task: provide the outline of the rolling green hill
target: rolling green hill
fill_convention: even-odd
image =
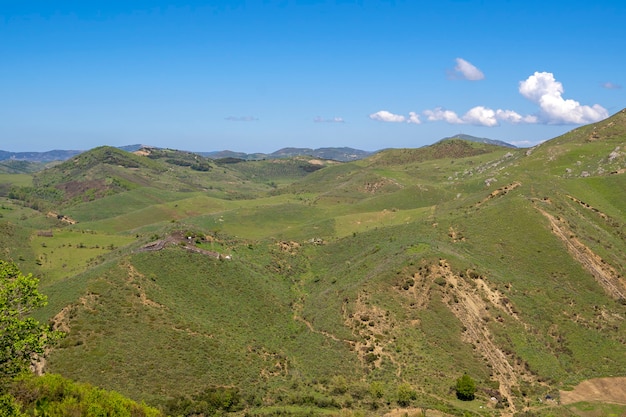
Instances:
[[[626,376],[626,111],[621,111],[607,120],[580,128],[530,149],[513,149],[451,138],[421,149],[389,149],[358,161],[343,163],[295,158],[262,161],[210,160],[181,151],[144,149],[133,154],[112,148],[96,148],[34,175],[31,185],[19,176],[0,209],[0,250],[23,269],[39,276],[50,305],[37,314],[68,334],[47,358],[46,370],[121,393],[175,415],[210,393],[237,397],[225,412],[243,415],[382,415],[399,407],[408,414],[428,410],[427,415],[578,415],[580,409],[558,404],[559,392],[591,378]],[[454,395],[454,382],[466,372],[477,382],[476,400],[463,402]]]

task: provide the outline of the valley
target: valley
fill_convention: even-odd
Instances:
[[[603,121],[582,127],[527,150],[453,137],[418,149],[390,149],[340,161],[304,155],[262,159],[214,158],[178,150],[143,147],[132,152],[110,147],[98,147],[34,172],[0,172],[0,258],[40,278],[40,291],[48,296],[48,305],[36,311],[36,318],[67,334],[48,353],[41,371],[116,392],[170,415],[203,415],[193,409],[214,400],[213,415],[262,416],[401,416],[567,416],[626,415],[626,399],[620,390],[626,373],[626,109]],[[458,397],[455,382],[466,373],[476,382],[475,399],[465,402]]]

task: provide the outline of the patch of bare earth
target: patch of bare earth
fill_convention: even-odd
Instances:
[[[267,380],[272,377],[285,377],[289,371],[288,361],[286,355],[270,351],[262,347],[252,346],[248,346],[247,349],[248,353],[256,355],[262,359],[267,365],[261,369],[260,376]]]
[[[69,199],[82,195],[89,191],[93,192],[96,197],[102,197],[110,187],[106,183],[105,179],[93,179],[95,180],[74,181],[70,181],[66,183],[58,184],[56,187],[64,192],[65,196]]]
[[[389,352],[388,346],[393,343],[393,339],[387,336],[396,325],[389,313],[379,307],[368,303],[368,296],[366,292],[361,292],[355,301],[354,309],[353,313],[346,315],[344,311],[345,323],[351,329],[357,340],[354,345],[357,354],[362,364],[367,367],[379,367],[384,356],[397,367],[396,375],[400,377],[402,370],[401,366]]]
[[[221,254],[217,252],[205,250],[195,246],[195,242],[194,240],[184,236],[179,232],[175,232],[165,238],[148,243],[139,248],[136,252],[144,252],[159,251],[170,245],[176,245],[190,252],[197,253],[218,259],[222,258]]]
[[[526,368],[525,364],[508,355],[497,345],[487,323],[502,322],[506,316],[520,323],[525,329],[530,326],[522,321],[515,308],[507,297],[496,289],[491,288],[485,278],[474,271],[467,271],[461,274],[453,272],[445,260],[440,260],[438,264],[421,266],[417,272],[408,280],[400,285],[400,291],[410,298],[412,307],[427,308],[431,296],[433,283],[439,284],[443,290],[442,300],[447,304],[451,311],[463,325],[464,331],[462,336],[464,341],[471,344],[487,362],[492,370],[492,377],[498,382],[500,394],[498,400],[509,406],[508,411],[503,411],[502,415],[512,415],[517,410],[513,400],[513,389],[523,381],[537,383],[536,379]]]
[[[588,402],[599,402],[626,405],[626,377],[613,377],[611,378],[599,378],[583,381],[571,391],[560,391],[561,404],[570,404],[583,401]]]
[[[139,272],[129,263],[124,265],[128,271],[127,283],[133,287],[137,291],[137,295],[142,305],[152,307],[163,308],[164,306],[154,301],[149,299],[146,294],[145,289],[141,285],[141,281],[145,280],[144,275]]]
[[[626,283],[616,270],[588,247],[578,239],[577,239],[565,220],[554,216],[537,206],[535,206],[542,215],[547,218],[550,223],[552,232],[564,243],[570,255],[584,267],[587,271],[591,273],[596,280],[610,296],[616,299],[626,299]]]
[[[499,188],[498,188],[492,192],[485,198],[481,201],[476,204],[476,208],[488,201],[497,197],[503,196],[507,194],[511,191],[523,185],[519,182],[514,182],[510,184]]]
[[[71,304],[66,306],[50,320],[52,329],[68,334],[69,334],[71,330],[70,323],[71,319],[76,316],[79,306],[88,311],[95,311],[94,307],[97,302],[98,296],[95,294],[89,293],[79,299],[77,303]],[[37,375],[44,375],[47,362],[46,358],[49,352],[48,348],[44,354],[45,355],[37,356],[31,361],[31,370]]]
[[[424,409],[420,408],[396,408],[385,414],[383,417],[421,417],[425,415],[429,417],[443,417],[452,416],[450,415],[437,410]]]
[[[516,410],[513,400],[512,388],[518,385],[520,377],[525,371],[522,366],[511,360],[507,356],[494,341],[492,334],[487,325],[489,321],[496,319],[491,312],[492,303],[487,301],[491,299],[497,301],[504,298],[484,285],[472,286],[463,278],[453,273],[447,263],[443,259],[438,266],[431,267],[431,273],[436,276],[444,278],[450,289],[444,296],[444,301],[446,301],[450,309],[463,325],[465,330],[462,336],[465,342],[471,343],[490,365],[493,372],[493,378],[498,381],[501,400],[509,404],[509,409],[513,414]],[[504,308],[501,303],[495,304],[501,314],[510,315],[510,311]]]

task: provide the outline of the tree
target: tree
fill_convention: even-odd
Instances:
[[[397,400],[398,404],[402,407],[406,407],[410,405],[411,401],[417,399],[417,394],[415,390],[407,383],[403,383],[398,386],[397,391]]]
[[[24,276],[14,263],[0,260],[0,379],[13,376],[27,369],[33,359],[38,355],[43,355],[46,346],[58,337],[60,333],[52,331],[29,316],[32,311],[46,305],[48,299],[37,291],[39,280],[30,274]]]
[[[463,376],[456,380],[456,394],[458,399],[465,401],[472,401],[474,398],[476,390],[475,382],[468,374],[464,374]]]

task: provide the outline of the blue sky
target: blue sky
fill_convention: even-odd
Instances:
[[[87,149],[102,145],[117,146],[140,143],[156,146],[197,151],[229,150],[248,152],[272,152],[286,146],[305,147],[347,146],[366,150],[423,146],[460,132],[504,141],[528,147],[584,124],[600,120],[626,107],[626,2],[621,1],[477,1],[469,0],[417,1],[279,0],[253,1],[106,1],[94,0],[56,1],[0,0],[0,149],[10,151],[42,151],[54,149]]]

